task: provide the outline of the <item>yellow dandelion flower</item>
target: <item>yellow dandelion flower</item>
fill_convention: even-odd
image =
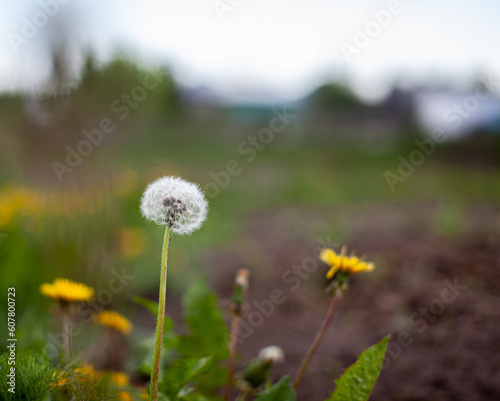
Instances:
[[[124,387],[128,385],[129,383],[129,379],[128,375],[122,372],[114,371],[112,372],[111,373],[111,380],[116,386],[120,387]]]
[[[129,376],[125,373],[117,371],[102,371],[102,376],[107,378],[113,384],[118,387],[125,387],[129,385],[130,379],[129,381]]]
[[[130,332],[132,328],[131,322],[122,315],[114,311],[107,310],[99,312],[95,315],[95,320],[98,324],[123,333],[126,334]]]
[[[82,283],[75,282],[68,279],[58,278],[51,284],[45,283],[40,286],[40,293],[61,303],[84,302],[93,299],[95,293],[94,289]]]
[[[82,366],[75,369],[74,372],[77,378],[82,379],[89,382],[93,382],[99,380],[101,377],[100,373],[94,369],[92,365],[84,363]]]
[[[370,262],[367,262],[357,257],[353,254],[350,256],[346,256],[346,249],[344,246],[340,254],[335,253],[332,249],[323,249],[320,253],[320,259],[327,264],[331,266],[331,268],[326,275],[327,279],[333,279],[338,272],[348,275],[366,271],[370,271],[374,269],[374,264]]]
[[[125,391],[120,391],[119,394],[119,400],[126,401],[133,401],[133,399],[130,394],[129,392]]]

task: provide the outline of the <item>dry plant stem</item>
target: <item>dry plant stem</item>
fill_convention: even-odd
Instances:
[[[293,385],[294,389],[298,389],[297,388],[307,368],[310,361],[321,341],[326,331],[332,320],[338,303],[341,297],[340,293],[338,292],[333,298],[329,310],[321,328],[316,337],[308,352],[305,357],[298,372],[295,377]]]
[[[228,364],[228,371],[227,382],[225,392],[225,400],[230,401],[231,397],[234,368],[236,355],[237,345],[237,338],[241,317],[239,312],[237,312],[233,317],[231,328],[230,339],[230,352]]]
[[[167,265],[168,249],[170,237],[171,226],[167,225],[164,236],[162,254],[161,271],[159,297],[157,323],[153,359],[151,374],[150,394],[151,400],[156,401],[158,400],[158,386],[159,376],[160,358],[162,345],[164,322],[165,315],[166,297],[167,271]]]
[[[85,360],[92,360],[105,353],[109,354],[109,350],[113,344],[113,339],[111,335],[111,329],[105,331],[103,341],[96,341],[93,346],[89,349],[85,351]]]
[[[67,305],[61,305],[61,312],[62,310],[61,320],[62,328],[61,326],[62,338],[62,345],[64,350],[67,357],[71,358],[71,342],[69,326],[69,311]]]

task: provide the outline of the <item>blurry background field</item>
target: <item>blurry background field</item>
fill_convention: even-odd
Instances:
[[[302,278],[294,270],[324,242],[333,246],[348,245],[378,264],[375,273],[357,278],[299,393],[304,400],[325,397],[343,368],[354,361],[357,354],[388,332],[410,331],[413,339],[384,371],[371,399],[418,400],[475,400],[499,398],[499,366],[493,355],[500,338],[498,284],[500,225],[500,112],[496,81],[486,79],[490,70],[466,69],[452,77],[446,76],[447,66],[434,75],[425,70],[413,81],[400,70],[401,81],[393,80],[372,100],[369,85],[361,91],[348,67],[334,67],[299,94],[276,94],[253,78],[243,86],[244,72],[220,86],[187,79],[173,59],[152,63],[128,49],[102,57],[102,51],[75,49],[69,27],[61,23],[78,17],[61,12],[38,35],[36,41],[18,49],[31,58],[40,52],[44,73],[35,80],[22,72],[16,73],[17,87],[4,75],[3,92],[0,96],[0,279],[3,288],[16,286],[19,344],[43,349],[51,324],[51,302],[42,298],[37,287],[62,275],[105,290],[116,273],[133,276],[108,304],[131,317],[136,325],[125,352],[135,356],[140,339],[152,333],[154,321],[130,301],[134,294],[156,299],[162,231],[141,219],[137,203],[146,184],[161,175],[177,175],[200,184],[209,197],[210,211],[205,227],[189,237],[174,237],[170,256],[167,311],[178,323],[181,319],[179,301],[186,286],[195,278],[203,274],[227,306],[235,270],[247,267],[251,272],[250,301],[263,301],[275,287],[284,291],[287,300],[246,339],[240,349],[245,358],[254,356],[263,345],[276,344],[285,348],[286,360],[281,372],[293,374],[321,322],[329,300],[323,295],[325,265]],[[440,296],[445,279],[467,285],[467,290],[428,323],[427,329],[419,333],[408,317]],[[102,128],[104,119],[114,127],[87,150],[85,132]],[[420,149],[414,140],[431,142],[434,150],[413,167],[409,156]],[[468,107],[469,115],[462,115],[457,129],[443,115],[456,104]],[[376,39],[367,52],[376,52],[377,43],[397,42],[399,24]],[[448,140],[438,144],[430,135],[435,127],[445,130]],[[281,130],[273,129],[273,117],[293,114]],[[124,357],[117,367],[134,373],[137,364]],[[5,320],[5,299],[1,299],[0,320]],[[299,290],[286,279],[299,276]],[[386,172],[399,175],[400,181],[391,181]],[[29,17],[38,9],[36,4],[25,14]],[[481,61],[471,53],[470,65]],[[488,97],[478,101],[477,91]],[[265,128],[270,136],[258,136]],[[85,345],[86,337],[75,339]]]

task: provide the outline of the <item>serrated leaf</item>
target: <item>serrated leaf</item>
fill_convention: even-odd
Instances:
[[[286,376],[269,388],[269,389],[259,393],[255,401],[295,401],[295,392],[293,388],[290,380],[288,376]]]
[[[181,359],[174,362],[169,366],[163,379],[159,384],[159,390],[166,395],[168,399],[172,401],[176,400],[181,391],[185,396],[189,393],[189,389],[187,386],[192,380],[208,371],[213,362],[213,357],[208,357],[199,359],[195,358],[185,359]]]
[[[207,284],[202,280],[196,280],[189,288],[183,300],[185,318],[191,334],[190,336],[183,338],[183,351],[188,355],[196,356],[217,354],[220,359],[226,357],[228,353],[227,340],[229,336],[227,328],[221,311],[218,306],[216,294],[208,288]]]
[[[336,386],[334,391],[326,401],[367,401],[379,375],[383,362],[387,345],[391,335],[388,335],[378,343],[367,349],[358,356],[358,360],[345,371],[339,379],[335,380]]]

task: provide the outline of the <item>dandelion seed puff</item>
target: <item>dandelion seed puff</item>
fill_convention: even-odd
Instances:
[[[201,227],[206,217],[208,210],[208,204],[203,193],[197,184],[192,183],[175,176],[166,176],[160,178],[148,185],[141,199],[141,211],[144,217],[160,225],[170,225],[172,232],[181,235],[189,234]]]
[[[284,354],[283,350],[279,347],[274,345],[270,346],[268,346],[262,349],[259,353],[258,357],[274,364],[278,363],[282,363],[284,360]]]

